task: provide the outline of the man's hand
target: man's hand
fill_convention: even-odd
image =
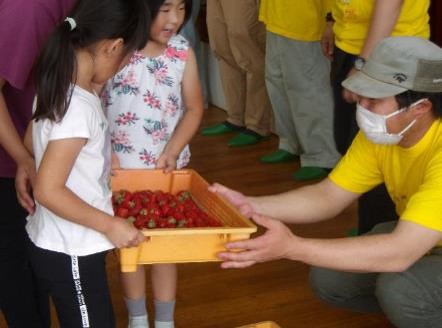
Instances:
[[[331,60],[333,59],[334,49],[334,40],[333,23],[331,22],[327,22],[327,24],[324,30],[321,41],[321,46],[323,53],[327,58]]]
[[[36,176],[36,172],[35,163],[34,159],[30,155],[27,158],[17,163],[17,169],[15,181],[15,186],[18,200],[21,206],[26,209],[29,214],[33,214],[35,210],[35,204],[32,193],[32,188],[34,184]]]
[[[213,185],[209,186],[209,191],[220,194],[239,210],[241,214],[247,217],[251,217],[254,214],[255,210],[253,206],[247,197],[240,193],[215,182]]]
[[[226,247],[229,251],[219,253],[218,256],[223,262],[221,265],[222,268],[245,268],[259,262],[263,262],[290,257],[290,253],[300,238],[292,234],[289,228],[280,221],[268,218],[255,214],[252,219],[258,224],[268,229],[263,235],[253,239],[227,243]]]

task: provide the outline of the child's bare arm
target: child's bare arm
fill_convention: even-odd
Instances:
[[[192,49],[189,49],[188,57],[182,83],[182,92],[185,109],[185,112],[183,117],[177,126],[172,136],[162,153],[168,157],[178,157],[184,146],[188,144],[199,128],[203,113],[203,98],[195,55]]]
[[[144,240],[143,235],[132,225],[126,221],[120,218],[112,216],[86,203],[65,185],[77,157],[87,140],[83,138],[72,138],[53,141],[49,142],[38,169],[34,192],[36,200],[42,205],[61,217],[68,220],[101,232],[117,247],[128,247],[135,246]]]

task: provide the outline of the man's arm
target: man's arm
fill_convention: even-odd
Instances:
[[[326,178],[319,183],[292,190],[281,194],[268,196],[254,197],[247,197],[255,212],[265,216],[276,218],[287,223],[311,223],[333,218],[360,196],[360,194],[353,193],[341,188],[331,181],[330,179]]]
[[[290,259],[301,261],[309,264],[338,270],[362,272],[400,272],[404,271],[430,250],[435,247],[442,237],[442,232],[430,229],[409,221],[403,220],[399,220],[397,225],[393,232],[389,233],[363,236],[351,238],[329,239],[300,239],[298,244],[292,244],[293,247],[289,256]]]
[[[381,40],[391,35],[399,17],[404,1],[405,0],[390,0],[388,1],[376,0],[374,6],[366,38],[359,57],[366,59],[368,58],[375,47]],[[343,92],[343,98],[350,103],[358,101],[356,95],[345,88]],[[356,70],[353,68],[348,75],[352,75]]]
[[[405,220],[400,220],[394,231],[390,233],[349,238],[327,239],[318,239],[302,238],[294,234],[284,225],[279,221],[255,215],[253,220],[267,229],[263,235],[253,239],[229,243],[225,245],[229,251],[220,253],[219,258],[224,261],[221,266],[225,268],[244,268],[259,262],[264,262],[284,258],[302,262],[312,265],[342,271],[365,272],[401,272],[405,270],[425,254],[441,240],[442,233]]]
[[[371,53],[377,44],[383,39],[391,35],[394,28],[397,22],[404,0],[392,0],[386,1],[380,0],[376,0],[374,6],[369,28],[367,34],[362,51],[361,50],[360,56],[366,59]]]

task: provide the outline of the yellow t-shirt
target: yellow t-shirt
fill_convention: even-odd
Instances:
[[[376,145],[369,141],[362,132],[358,133],[347,153],[330,174],[329,178],[337,185],[346,190],[357,193],[363,193],[384,182],[389,193],[395,205],[401,220],[407,220],[437,231],[442,231],[442,119],[438,119],[432,125],[421,140],[411,148],[404,148],[394,145]]]
[[[338,47],[348,53],[358,55],[361,51],[366,37],[372,14],[375,0],[334,0],[334,4],[332,10],[333,16],[336,21],[334,25],[335,42]],[[397,23],[393,29],[392,36],[416,36],[425,38],[429,38],[430,31],[428,9],[430,4],[430,0],[404,0],[403,5]]]
[[[260,5],[260,10],[259,19],[266,25],[266,29],[271,32],[291,39],[303,41],[319,41],[322,36],[323,30],[325,26],[325,14],[331,10],[331,0],[261,0]]]

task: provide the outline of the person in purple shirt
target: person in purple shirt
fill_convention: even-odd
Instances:
[[[30,182],[35,173],[34,160],[22,143],[22,137],[31,117],[34,92],[32,73],[33,64],[48,36],[58,23],[65,18],[76,0],[2,0],[0,4],[0,209],[0,307],[9,327],[49,327],[50,321],[48,302],[47,297],[37,298],[32,281],[32,274],[29,268],[26,253],[27,235],[25,231],[26,211],[31,212],[35,209],[30,193]],[[17,174],[17,180],[13,180]]]

